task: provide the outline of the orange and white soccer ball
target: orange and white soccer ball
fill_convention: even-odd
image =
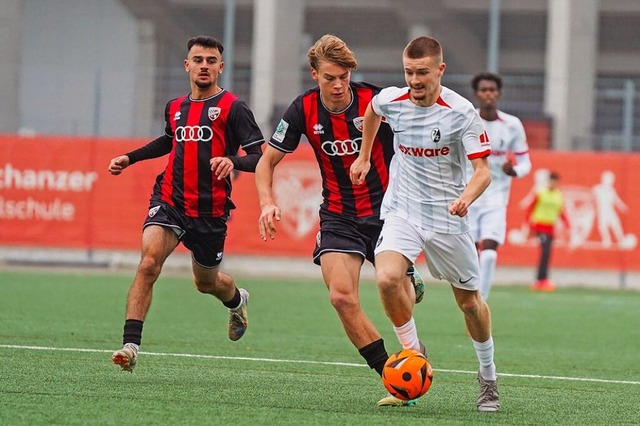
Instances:
[[[424,354],[418,351],[409,349],[405,349],[391,355],[383,367],[382,382],[389,393],[397,398],[404,400],[410,400],[418,398],[425,394],[429,389],[432,383],[433,377],[433,371],[430,363]]]

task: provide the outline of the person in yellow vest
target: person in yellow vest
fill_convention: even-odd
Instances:
[[[530,288],[535,291],[544,291],[551,292],[557,288],[548,278],[548,273],[555,226],[560,218],[568,230],[569,222],[564,210],[564,198],[562,193],[558,188],[559,175],[555,172],[550,172],[547,186],[539,190],[532,201],[527,211],[527,218],[531,232],[535,233],[539,240],[541,249],[538,265],[537,279]]]

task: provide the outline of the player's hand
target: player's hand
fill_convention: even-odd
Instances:
[[[464,201],[459,198],[455,200],[450,204],[449,209],[450,214],[460,216],[458,217],[463,217],[467,215],[468,211],[468,204]]]
[[[350,177],[352,184],[358,185],[363,183],[370,169],[370,161],[364,159],[359,156],[352,164],[350,168]]]
[[[219,180],[225,179],[230,175],[234,168],[233,162],[229,158],[225,157],[215,157],[210,160],[211,169],[215,177]]]
[[[126,155],[123,155],[116,157],[111,160],[108,169],[109,173],[113,175],[117,175],[121,174],[124,169],[130,165],[130,158]]]
[[[281,221],[281,211],[279,207],[272,203],[267,203],[262,206],[261,214],[259,218],[259,233],[262,240],[266,241],[268,235],[270,239],[274,239],[276,231],[275,221]]]
[[[502,169],[504,173],[512,177],[516,177],[517,175],[515,171],[513,163],[511,160],[507,160],[502,166]]]

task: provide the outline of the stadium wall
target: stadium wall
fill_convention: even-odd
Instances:
[[[155,177],[163,170],[166,160],[161,158],[134,165],[119,176],[110,176],[107,171],[109,160],[146,142],[142,139],[75,138],[63,137],[24,137],[0,134],[0,246],[19,248],[43,248],[94,250],[139,250],[140,230]],[[567,201],[567,212],[572,226],[568,229],[559,229],[553,261],[554,267],[619,271],[640,271],[638,239],[640,223],[632,219],[640,212],[640,154],[585,152],[580,153],[532,150],[533,171],[528,177],[514,181],[508,213],[507,239],[498,261],[503,266],[533,266],[537,259],[537,243],[527,233],[524,225],[525,207],[536,187],[543,184],[548,171],[558,171],[561,176],[561,186]],[[226,248],[226,254],[245,256],[276,256],[284,258],[309,258],[318,228],[317,212],[321,199],[321,182],[313,151],[303,143],[296,152],[288,156],[277,169],[274,179],[274,195],[283,212],[276,240],[264,242],[260,240],[257,229],[259,210],[253,175],[241,173],[234,179],[233,199],[238,207],[232,214]]]

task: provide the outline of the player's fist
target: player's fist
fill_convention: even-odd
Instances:
[[[515,178],[517,175],[515,171],[513,162],[509,159],[502,165],[502,169],[504,173]]]
[[[370,169],[370,161],[364,159],[359,156],[355,160],[350,167],[350,178],[353,185],[358,185],[363,183]]]
[[[456,216],[463,217],[467,215],[468,211],[468,204],[463,200],[459,198],[455,200],[449,205],[449,213]]]
[[[124,169],[130,165],[130,158],[126,155],[123,155],[116,157],[111,160],[108,169],[109,173],[113,175],[117,175],[121,174]]]

